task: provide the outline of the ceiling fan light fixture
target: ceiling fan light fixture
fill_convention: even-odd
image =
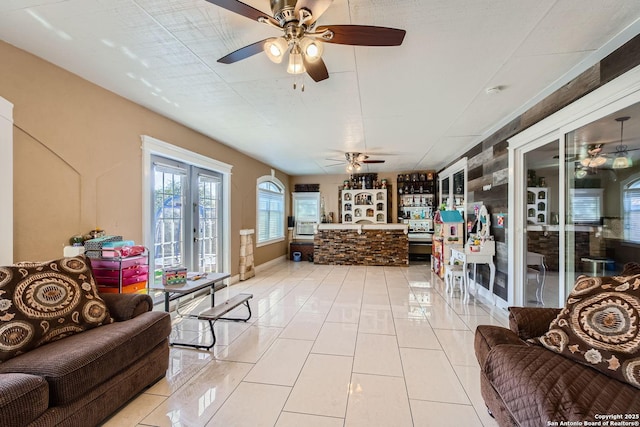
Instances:
[[[589,167],[593,168],[595,167],[599,167],[605,164],[607,160],[608,159],[602,156],[598,155],[594,157],[589,157],[582,159],[580,163],[585,167]]]
[[[303,37],[300,41],[300,46],[307,60],[314,61],[322,57],[323,51],[323,46],[322,42],[312,38],[308,37]]]
[[[288,45],[285,39],[280,37],[267,40],[264,45],[264,49],[265,53],[269,59],[273,62],[278,64],[282,62],[285,53],[288,47]]]
[[[615,169],[623,169],[631,167],[633,164],[632,159],[627,156],[622,156],[616,157],[613,162],[612,168]]]
[[[287,71],[290,74],[301,74],[306,72],[302,57],[302,54],[298,45],[296,44],[291,50],[289,57],[289,61]]]
[[[628,156],[627,146],[623,144],[623,132],[624,122],[628,120],[631,117],[626,116],[614,119],[619,122],[621,126],[620,140],[620,144],[616,148],[616,157],[613,162],[612,169],[622,169],[631,167],[633,163],[631,158]]]

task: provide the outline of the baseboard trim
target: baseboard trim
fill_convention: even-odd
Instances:
[[[263,271],[276,265],[287,260],[287,255],[283,255],[279,257],[261,264],[255,267],[256,275],[261,271]],[[240,278],[239,274],[235,274],[237,275],[231,276],[228,280],[228,285],[232,285],[236,284],[240,282]]]

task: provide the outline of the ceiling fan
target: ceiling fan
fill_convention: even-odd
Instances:
[[[334,0],[270,0],[273,17],[237,0],[206,0],[211,3],[248,18],[273,27],[283,32],[283,36],[264,39],[239,49],[219,59],[220,63],[229,64],[242,60],[264,51],[272,62],[281,63],[287,52],[289,53],[287,73],[300,74],[305,72],[316,82],[327,79],[329,75],[322,57],[323,49],[323,42],[338,44],[362,46],[397,46],[402,44],[406,31],[399,29],[375,26],[355,25],[323,25],[316,28],[316,21],[331,5]]]
[[[346,170],[349,173],[356,172],[361,170],[362,164],[377,164],[386,162],[382,159],[369,159],[369,156],[363,153],[355,152],[348,152],[344,154],[347,165]],[[344,163],[340,160],[332,159],[327,160],[333,160],[341,162],[335,165],[329,165],[329,167],[334,166],[342,165]]]
[[[623,143],[624,139],[624,122],[631,118],[628,116],[615,118],[615,120],[620,123],[620,139],[618,144],[615,148],[615,152],[604,152],[605,144],[599,143],[588,145],[582,145],[580,154],[574,155],[569,155],[565,156],[565,162],[574,162],[583,169],[590,168],[602,168],[608,161],[611,156],[612,160],[612,169],[624,169],[633,166],[633,160],[629,152],[640,150],[640,148],[629,148]],[[554,158],[559,158],[559,156],[554,156]]]

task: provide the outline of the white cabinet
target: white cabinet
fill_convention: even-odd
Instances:
[[[445,210],[458,210],[464,218],[466,216],[467,184],[467,158],[465,157],[438,174],[439,183],[440,205],[445,205]]]
[[[527,187],[527,224],[548,224],[548,214],[549,192],[548,187]]]
[[[387,189],[375,189],[367,190],[360,189],[358,190],[342,190],[342,195],[341,199],[342,207],[342,223],[373,223],[378,224],[387,222]]]

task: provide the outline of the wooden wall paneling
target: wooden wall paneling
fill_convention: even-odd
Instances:
[[[640,64],[640,35],[638,35],[603,59],[600,63],[600,85],[605,84]]]
[[[577,100],[600,86],[600,65],[596,64],[585,71],[573,80],[554,92],[543,100],[528,110],[521,116],[522,120],[520,131],[525,129],[549,116]]]
[[[508,169],[508,154],[506,153],[498,155],[494,155],[492,161],[488,162],[484,165],[484,170],[485,174],[492,174],[497,171],[501,170]]]
[[[483,166],[476,166],[478,167],[470,168],[468,169],[467,178],[469,182],[481,177],[484,175]]]
[[[493,146],[494,153],[494,157],[498,157],[504,154],[508,154],[508,148],[509,144],[507,140],[506,139],[504,140],[499,142],[494,145]]]
[[[467,182],[467,192],[473,191],[474,193],[475,200],[483,201],[482,196],[478,196],[478,192],[481,192],[484,186],[490,184],[493,182],[491,173],[488,175],[484,174],[476,178]]]
[[[492,147],[506,140],[514,135],[518,133],[522,130],[521,122],[521,118],[522,117],[518,116],[494,133],[487,138],[481,143],[483,147]]]
[[[483,149],[481,144],[476,144],[476,145],[461,156],[461,158],[466,157],[469,159],[473,158],[480,154],[481,154],[482,150]]]

